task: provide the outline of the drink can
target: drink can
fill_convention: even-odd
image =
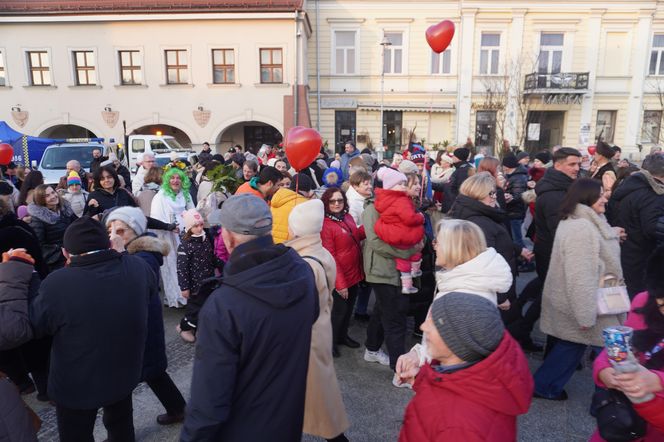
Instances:
[[[631,352],[631,342],[633,334],[633,330],[631,327],[623,326],[607,327],[603,331],[603,335],[608,357],[613,364],[618,364],[627,360]]]

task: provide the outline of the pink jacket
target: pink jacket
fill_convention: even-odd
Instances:
[[[229,254],[223,241],[222,234],[221,235],[222,229],[220,228],[218,233],[214,241],[214,254],[226,264],[229,258]]]
[[[635,330],[641,330],[646,328],[646,324],[643,315],[635,312],[634,310],[644,306],[648,298],[648,292],[641,292],[634,297],[631,306],[631,310],[628,315],[624,325],[631,327]],[[611,366],[605,350],[604,349],[594,361],[593,372],[593,377],[596,385],[604,388],[606,387],[598,377],[600,371]],[[652,425],[649,425],[646,437],[640,440],[650,442],[664,442],[664,434]],[[592,442],[598,442],[603,441],[596,430],[590,440]],[[652,370],[659,375],[662,383],[664,386],[664,371]],[[657,402],[664,400],[664,391],[657,393]],[[636,354],[636,358],[640,358],[641,354]],[[640,407],[636,407],[637,411]]]

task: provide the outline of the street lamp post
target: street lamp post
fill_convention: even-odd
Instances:
[[[382,162],[385,149],[384,124],[384,88],[385,66],[385,51],[386,47],[392,44],[387,37],[384,36],[380,43],[382,50],[382,57],[381,80],[381,94],[380,117],[380,148],[377,152],[378,161]]]

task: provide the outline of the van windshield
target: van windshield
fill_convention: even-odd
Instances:
[[[165,143],[173,150],[184,150],[184,149],[179,143],[177,140],[169,138],[165,138],[167,139],[164,139]]]
[[[41,168],[46,169],[66,169],[66,163],[71,160],[78,160],[82,168],[88,169],[93,158],[92,151],[100,148],[97,146],[83,145],[85,146],[59,146],[50,148],[46,150],[41,161]]]

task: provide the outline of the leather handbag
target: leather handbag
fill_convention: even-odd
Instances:
[[[597,291],[597,315],[615,315],[629,312],[631,305],[626,286],[622,285],[616,275],[610,274],[606,274],[600,281],[600,285]]]
[[[606,442],[616,442],[631,441],[639,439],[645,436],[647,429],[647,424],[645,420],[636,413],[630,401],[625,394],[618,390],[612,389],[602,389],[595,392],[593,396],[591,408],[596,410],[596,417],[599,434]]]

